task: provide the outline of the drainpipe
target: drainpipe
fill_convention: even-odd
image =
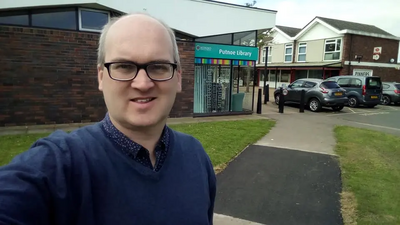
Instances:
[[[295,63],[296,61],[296,51],[297,47],[296,44],[296,40],[294,40],[293,43],[293,50],[292,63]],[[292,70],[294,69],[291,68],[291,74],[293,71]]]
[[[351,54],[352,50],[352,44],[353,34],[349,34],[350,36],[350,44],[348,58],[349,62],[348,69],[348,74],[350,74],[351,64],[352,55],[351,57],[352,52]]]

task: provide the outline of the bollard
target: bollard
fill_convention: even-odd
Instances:
[[[284,100],[283,89],[284,88],[280,87],[279,98],[279,113],[284,113]]]
[[[304,113],[305,101],[305,90],[302,90],[301,93],[300,104],[299,111],[300,113]]]
[[[268,83],[265,87],[264,92],[264,104],[268,104],[267,103],[269,100],[269,85]]]
[[[261,114],[262,112],[262,103],[261,105],[262,101],[262,90],[260,87],[258,93],[257,108],[257,114]]]

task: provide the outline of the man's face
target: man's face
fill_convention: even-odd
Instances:
[[[117,81],[110,78],[108,70],[104,67],[100,66],[98,69],[99,89],[103,92],[108,111],[112,120],[122,126],[132,128],[145,127],[159,125],[165,122],[175,101],[176,93],[181,91],[181,72],[175,69],[172,80],[158,82],[151,80],[143,69],[139,70],[135,79],[131,81]],[[106,39],[105,52],[105,62],[132,62],[140,64],[155,62],[160,61],[174,63],[173,50],[171,40],[166,29],[160,24],[154,20],[143,15],[136,15],[121,19],[112,26],[109,31]]]

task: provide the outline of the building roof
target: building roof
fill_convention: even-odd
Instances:
[[[74,0],[70,1],[60,0],[21,0],[17,1],[13,0],[0,0],[0,11],[20,10],[24,9],[71,6],[80,6],[89,5],[93,7],[109,8],[109,9],[124,13],[139,12],[143,11],[166,22],[170,27],[183,33],[198,37],[231,33],[236,33],[245,31],[256,30],[267,28],[271,28],[275,26],[276,15],[277,11],[271,10],[219,2],[217,1],[195,0],[98,0]]]
[[[346,21],[342,20],[327,18],[318,16],[317,18],[332,26],[340,31],[345,30],[350,30],[362,32],[378,34],[378,35],[395,36],[373,25],[364,24],[360,23]]]
[[[289,27],[285,26],[281,26],[277,25],[276,28],[277,28],[288,35],[290,37],[294,37],[303,29],[299,28]]]

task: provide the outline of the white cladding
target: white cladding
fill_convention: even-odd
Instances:
[[[126,13],[146,11],[153,16],[161,19],[174,29],[197,36],[204,36],[244,31],[271,28],[275,26],[276,16],[276,11],[272,10],[268,10],[225,4],[211,1],[197,0],[16,0],[0,0],[0,9],[14,9],[41,6],[76,5],[85,4],[97,4]]]
[[[336,32],[319,23],[316,23],[316,24],[299,38],[298,39],[299,42],[304,41],[308,41],[324,39],[336,38],[337,37],[343,36],[343,34],[339,34]]]

